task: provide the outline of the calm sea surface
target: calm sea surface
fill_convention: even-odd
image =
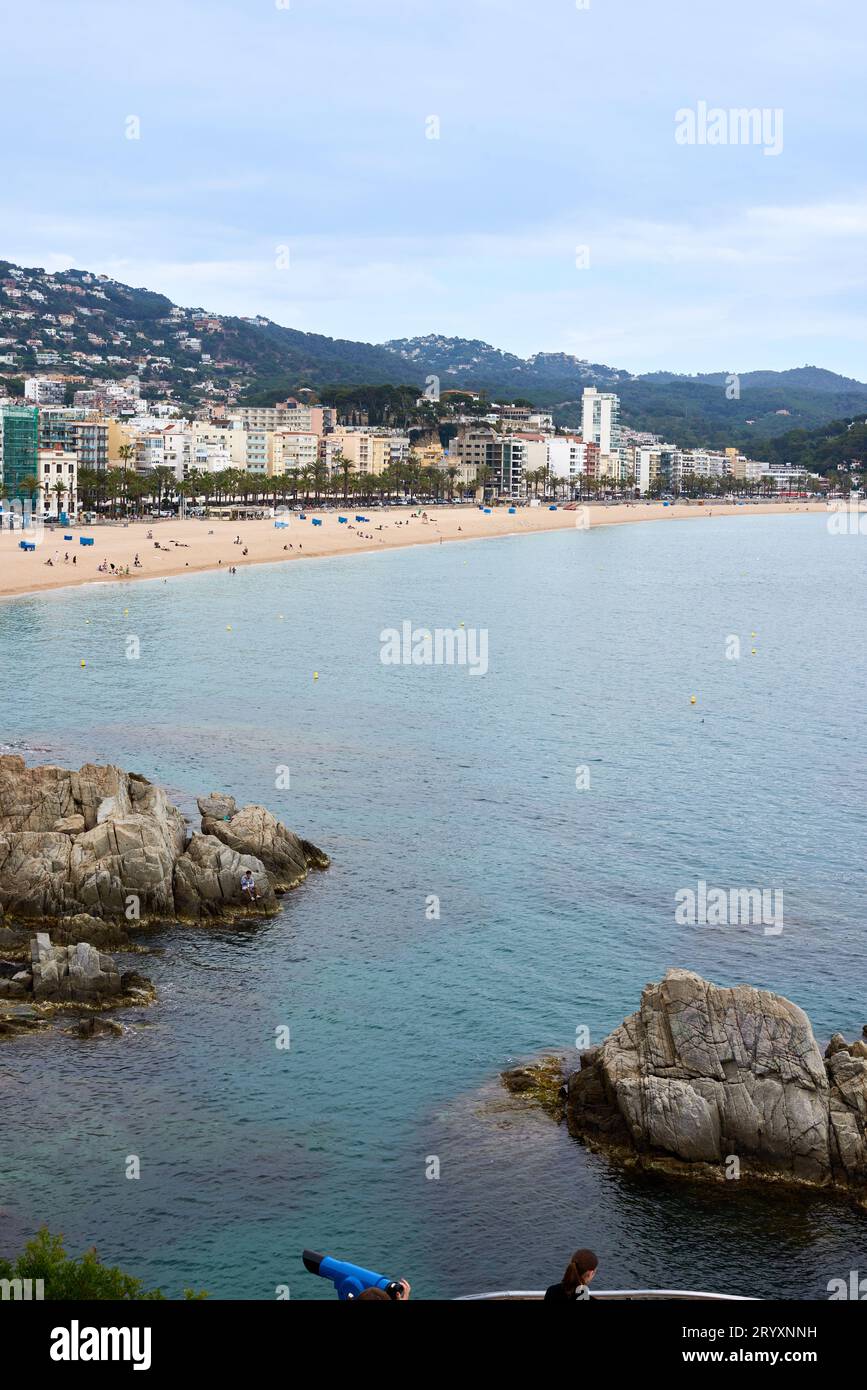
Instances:
[[[579,1244],[600,1252],[599,1286],[693,1287],[766,1296],[825,1297],[827,1281],[867,1267],[867,1220],[843,1204],[680,1187],[624,1176],[542,1115],[505,1099],[495,1080],[501,1067],[544,1048],[569,1048],[582,1024],[597,1041],[637,1006],[642,986],[676,964],[728,985],[745,981],[782,992],[808,1010],[820,1041],[867,1024],[864,840],[867,796],[863,733],[867,540],[829,535],[821,515],[674,521],[431,547],[19,599],[0,606],[0,743],[22,747],[31,762],[113,761],[167,785],[187,813],[212,788],[263,804],[330,853],[334,864],[291,895],[280,918],[240,930],[173,928],[147,935],[154,954],[129,960],[158,982],[158,1006],[124,1015],[127,1036],[84,1043],[56,1032],[0,1046],[0,1249],[14,1249],[41,1221],[175,1296],[187,1285],[224,1297],[332,1298],[332,1286],[305,1273],[298,1257],[305,1244],[410,1279],[418,1297],[551,1283]],[[487,628],[490,671],[482,678],[456,668],[382,665],[379,632],[407,620],[417,626]],[[697,883],[781,889],[785,931],[676,926],[675,893]],[[127,1155],[141,1158],[140,1180],[125,1178]],[[741,660],[725,659],[729,636],[741,638]],[[291,1049],[274,1046],[279,1026],[290,1026]],[[141,659],[127,659],[127,636],[140,638]],[[290,769],[289,789],[275,787],[279,767]]]

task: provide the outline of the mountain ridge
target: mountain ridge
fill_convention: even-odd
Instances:
[[[580,397],[586,385],[617,391],[624,423],[681,445],[741,445],[867,412],[867,384],[809,364],[780,371],[716,372],[691,375],[664,371],[639,374],[565,353],[540,351],[523,358],[484,341],[431,333],[377,344],[307,332],[281,325],[263,315],[225,315],[199,307],[181,307],[156,290],[129,286],[106,275],[75,269],[53,272],[0,259],[0,373],[8,385],[24,377],[52,370],[83,379],[138,376],[145,397],[172,397],[185,409],[210,399],[231,404],[281,398],[307,386],[327,394],[328,387],[401,386],[423,389],[429,377],[439,377],[440,391],[452,388],[485,393],[492,399],[527,399],[553,413],[558,425],[580,426]]]

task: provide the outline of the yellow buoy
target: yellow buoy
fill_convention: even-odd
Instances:
[[[319,675],[318,671],[314,671],[313,676],[313,680],[318,680],[319,676]]]
[[[697,701],[697,697],[693,694],[690,698],[690,704],[695,705]]]
[[[127,616],[129,611],[128,608],[126,609],[124,609],[124,616]]]
[[[79,662],[81,667],[85,667],[87,663],[83,659]]]
[[[754,649],[753,647],[751,655],[752,654],[754,655],[758,653],[757,652],[755,648]]]
[[[232,630],[231,625],[227,625],[226,628],[227,631],[231,631]]]

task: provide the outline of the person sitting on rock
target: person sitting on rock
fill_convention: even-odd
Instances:
[[[589,1301],[589,1287],[598,1267],[598,1256],[591,1250],[583,1248],[574,1253],[560,1282],[549,1287],[544,1296],[544,1301]]]
[[[256,885],[254,876],[251,870],[246,869],[241,877],[241,887],[242,893],[252,901],[258,900],[259,894]]]

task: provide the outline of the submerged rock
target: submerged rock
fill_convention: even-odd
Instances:
[[[563,1055],[545,1055],[539,1058],[502,1072],[501,1080],[506,1089],[513,1094],[522,1096],[537,1103],[554,1115],[562,1117],[564,1102],[563,1095],[565,1076]]]
[[[104,1035],[121,1036],[124,1030],[122,1025],[112,1020],[90,1015],[79,1019],[75,1032],[79,1038],[86,1039]]]
[[[310,867],[327,868],[328,856],[307,841],[300,839],[261,806],[237,807],[233,798],[216,792],[200,801],[203,834],[189,837],[183,816],[164,791],[141,776],[112,766],[86,765],[76,772],[49,766],[28,768],[20,756],[0,756],[0,911],[4,943],[15,924],[48,924],[69,944],[85,941],[122,945],[106,928],[187,918],[200,921],[275,913],[275,896],[301,883]],[[258,897],[243,894],[240,877],[246,869],[254,873]],[[102,936],[90,928],[84,918],[105,923]]]
[[[598,1046],[580,1055],[581,1069],[571,1072],[566,1087],[566,1117],[571,1134],[630,1164],[689,1175],[723,1178],[732,1158],[737,1158],[742,1177],[844,1189],[867,1201],[867,1058],[836,1034],[823,1059],[804,1011],[782,996],[743,985],[723,989],[686,970],[674,969],[643,991],[640,1008]]]

